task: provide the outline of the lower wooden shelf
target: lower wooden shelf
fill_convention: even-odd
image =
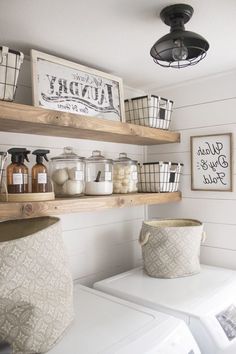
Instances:
[[[181,192],[175,192],[171,193],[148,193],[126,194],[115,194],[108,196],[89,196],[72,199],[74,198],[66,199],[56,199],[51,201],[19,202],[0,202],[0,220],[18,219],[31,218],[50,215],[56,215],[81,212],[98,211],[113,208],[129,207],[146,204],[146,205],[176,202],[181,200]]]

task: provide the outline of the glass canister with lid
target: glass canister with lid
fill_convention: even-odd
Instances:
[[[101,155],[101,151],[97,150],[92,151],[92,156],[86,159],[86,172],[85,195],[108,195],[112,194],[113,190],[112,174],[113,170],[113,160],[107,159]]]
[[[138,181],[137,166],[137,161],[128,158],[126,153],[120,153],[118,159],[114,160],[113,181],[113,193],[134,193],[138,191],[137,185]]]
[[[64,152],[60,155],[56,157],[51,158],[51,178],[53,183],[55,195],[57,197],[75,197],[80,196],[84,194],[85,182],[85,162],[83,157],[79,157],[78,155],[74,153],[72,147],[65,147]]]

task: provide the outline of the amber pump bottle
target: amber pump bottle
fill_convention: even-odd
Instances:
[[[7,185],[8,193],[12,194],[13,193],[27,193],[28,191],[28,168],[24,163],[25,158],[29,163],[28,157],[27,155],[31,152],[24,148],[12,148],[8,150],[8,152],[11,156],[11,163],[7,168]]]
[[[47,154],[51,152],[48,150],[39,149],[32,152],[33,155],[36,155],[36,164],[33,166],[32,171],[32,192],[35,193],[42,193],[49,192],[48,176],[48,172],[47,167],[43,164],[43,160],[44,158],[47,162],[48,161]]]

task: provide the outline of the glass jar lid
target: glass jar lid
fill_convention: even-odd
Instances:
[[[50,160],[67,161],[83,161],[84,159],[84,157],[81,157],[77,155],[77,154],[73,152],[73,148],[71,147],[65,147],[64,146],[63,153],[58,156],[50,158],[52,159]]]
[[[113,161],[116,163],[120,163],[133,164],[137,164],[137,161],[135,160],[133,160],[127,157],[127,153],[123,153],[125,152],[119,154],[119,158]]]
[[[113,164],[113,160],[111,159],[106,159],[102,154],[101,156],[101,151],[99,150],[94,150],[93,152],[92,150],[92,155],[88,158],[86,160],[87,162],[98,163],[108,163]]]

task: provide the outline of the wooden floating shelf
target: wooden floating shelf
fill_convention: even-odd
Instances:
[[[169,143],[176,143],[180,142],[180,133],[174,132],[131,124],[118,122],[105,119],[91,117],[41,108],[8,102],[0,102],[0,131],[51,136],[74,138],[95,140],[129,144],[144,145],[151,145]]]
[[[126,194],[116,194],[108,196],[90,196],[78,198],[64,199],[56,199],[52,201],[34,202],[0,202],[0,220],[31,218],[52,215],[57,215],[69,213],[96,211],[101,211],[107,209],[129,207],[147,204],[160,204],[164,203],[177,202],[181,200],[181,192],[175,192],[171,193],[148,193]]]

